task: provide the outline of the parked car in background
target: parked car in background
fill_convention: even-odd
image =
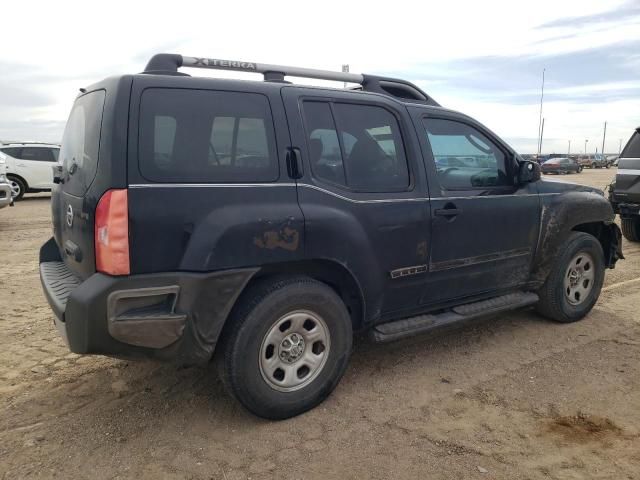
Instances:
[[[6,174],[12,189],[14,200],[20,200],[26,192],[50,191],[53,184],[53,173],[52,166],[57,163],[60,146],[55,144],[39,143],[9,143],[0,146],[0,152],[6,163]]]
[[[610,168],[610,162],[601,154],[590,154],[588,155],[584,155],[579,159],[579,163],[582,167],[593,168],[591,169],[600,168]]]
[[[0,157],[0,209],[13,204],[13,198],[10,184],[8,182],[6,176],[6,160]]]
[[[621,153],[616,177],[609,187],[609,198],[615,213],[620,215],[623,235],[631,242],[640,242],[640,127],[638,127]]]
[[[547,174],[553,173],[558,174],[564,174],[579,173],[582,171],[583,167],[576,162],[576,161],[569,158],[553,158],[543,163],[541,167],[542,173]]]

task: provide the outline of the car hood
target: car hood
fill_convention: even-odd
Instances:
[[[595,193],[604,196],[604,192],[600,189],[561,180],[541,179],[536,183],[539,193],[558,193],[581,192]]]

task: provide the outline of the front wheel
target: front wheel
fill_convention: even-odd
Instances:
[[[232,395],[248,410],[261,417],[271,419],[285,419],[302,413],[321,403],[334,389],[347,367],[352,345],[352,327],[350,315],[340,297],[327,285],[306,277],[300,277],[269,282],[263,282],[254,287],[240,299],[240,306],[231,316],[223,337],[222,376],[225,385]]]
[[[625,218],[621,219],[622,228],[622,232],[624,236],[628,241],[633,242],[640,242],[640,217],[633,218]]]
[[[552,320],[564,323],[570,323],[581,319],[591,311],[599,296],[604,280],[605,263],[601,244],[594,236],[580,232],[573,232],[570,236],[563,251],[554,265],[545,283],[539,292],[540,300],[536,307],[539,313]]]

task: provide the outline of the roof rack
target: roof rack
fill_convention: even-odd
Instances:
[[[363,91],[374,92],[384,94],[418,103],[439,106],[439,104],[418,87],[410,82],[400,79],[365,74],[361,74],[268,64],[243,61],[218,59],[201,57],[191,57],[174,54],[155,54],[148,63],[143,73],[148,74],[182,75],[177,71],[181,67],[227,70],[259,73],[263,74],[265,81],[283,82],[285,76],[319,79],[359,84]]]

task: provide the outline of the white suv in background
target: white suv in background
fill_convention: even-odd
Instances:
[[[57,163],[60,146],[55,144],[39,143],[9,143],[0,145],[0,155],[6,162],[6,174],[11,186],[14,200],[19,200],[27,192],[35,192],[52,190],[53,182],[53,173],[52,166]]]

